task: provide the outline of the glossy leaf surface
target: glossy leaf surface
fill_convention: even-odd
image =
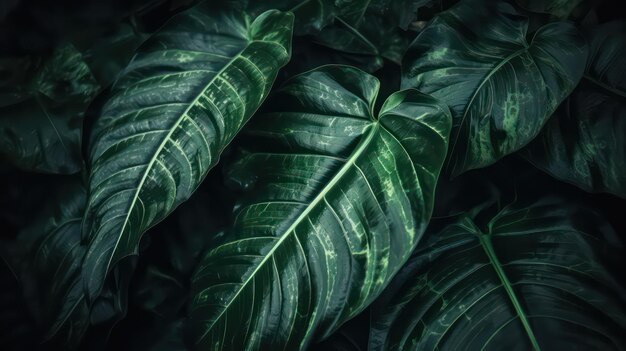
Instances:
[[[585,40],[571,23],[552,23],[542,27],[527,41],[528,20],[517,13],[513,7],[505,3],[477,1],[464,1],[451,9],[440,14],[425,28],[411,45],[403,61],[403,87],[416,89],[440,99],[448,104],[453,112],[454,124],[450,147],[451,155],[446,167],[453,176],[468,170],[488,166],[502,157],[523,147],[535,137],[562,100],[572,91],[582,76],[587,52]]]
[[[273,96],[266,113],[256,117],[246,130],[247,142],[255,147],[235,164],[229,174],[230,181],[244,191],[230,234],[230,241],[208,252],[196,272],[192,282],[193,297],[190,326],[191,345],[198,349],[242,350],[253,349],[303,349],[314,339],[324,337],[365,308],[379,293],[408,257],[420,238],[432,211],[434,187],[445,156],[451,120],[447,108],[432,98],[412,90],[397,92],[389,97],[376,117],[373,110],[379,84],[375,78],[357,69],[346,66],[325,66],[293,78]]]
[[[530,162],[558,179],[571,183],[587,191],[594,192],[608,192],[626,198],[626,39],[622,33],[626,33],[626,22],[613,22],[596,28],[589,35],[590,53],[585,74],[579,85],[570,97],[563,102],[537,139],[530,144],[522,153]]]
[[[89,278],[85,286],[90,298],[97,295],[108,270],[121,258],[133,254],[144,231],[163,218],[191,195],[209,170],[217,161],[221,152],[266,97],[279,69],[289,59],[293,15],[270,10],[253,20],[240,12],[214,8],[207,2],[177,15],[142,45],[113,87],[91,134],[89,156],[91,166],[88,207],[83,227],[83,238],[90,243],[82,268]]]
[[[623,330],[626,326],[626,304],[624,288],[614,274],[619,267],[619,251],[623,245],[609,224],[599,215],[579,204],[557,198],[547,198],[527,204],[510,204],[489,219],[482,230],[477,218],[465,213],[436,233],[431,233],[373,307],[370,350],[459,350],[552,350],[556,349],[621,350],[626,346]]]

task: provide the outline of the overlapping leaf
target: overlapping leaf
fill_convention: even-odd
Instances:
[[[453,111],[454,125],[451,141],[451,155],[446,167],[453,176],[471,169],[488,166],[502,157],[523,147],[535,137],[562,100],[572,91],[582,76],[587,53],[585,40],[571,23],[552,23],[541,27],[528,42],[528,20],[520,15],[508,4],[499,2],[469,1],[462,2],[453,8],[438,15],[412,43],[403,61],[403,88],[412,87],[445,101]]]
[[[0,157],[8,160],[21,169],[49,173],[75,173],[81,168],[80,141],[82,121],[85,110],[100,88],[79,51],[69,44],[57,48],[41,65],[35,57],[11,60],[13,64],[8,66],[9,60],[3,60],[6,65],[3,79],[11,78],[0,83]]]
[[[564,101],[536,140],[523,151],[523,155],[532,163],[556,178],[576,185],[589,192],[608,192],[626,198],[626,36],[626,22],[613,22],[596,28],[589,34],[590,52],[584,77],[577,88],[568,99]]]
[[[390,285],[373,308],[370,350],[544,350],[567,349],[603,350],[623,350],[626,344],[623,331],[626,327],[626,291],[614,274],[619,270],[619,251],[623,245],[609,224],[594,212],[578,204],[556,198],[546,198],[526,205],[518,204],[507,206],[489,219],[484,229],[477,218],[464,213],[438,233],[432,233]]]
[[[218,159],[221,152],[257,108],[268,93],[279,68],[289,60],[293,15],[269,10],[253,20],[243,13],[226,9],[218,9],[206,2],[172,18],[163,28],[146,41],[112,88],[112,92],[92,130],[89,147],[90,178],[88,207],[83,227],[83,237],[90,245],[82,267],[87,277],[86,289],[90,298],[97,296],[108,270],[121,258],[133,254],[143,232],[165,216],[189,197]]]
[[[237,162],[229,173],[229,180],[245,191],[230,233],[230,241],[208,252],[196,272],[192,283],[193,297],[190,326],[191,343],[196,349],[235,350],[258,349],[302,349],[315,338],[322,338],[366,307],[407,259],[429,220],[436,181],[445,156],[451,120],[447,108],[432,98],[410,89],[390,95],[376,118],[373,109],[379,86],[375,78],[357,69],[346,66],[325,66],[292,78],[270,101],[268,112],[256,117],[246,132],[247,140],[254,148]]]

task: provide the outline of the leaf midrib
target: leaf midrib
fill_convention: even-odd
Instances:
[[[531,327],[525,312],[521,305],[521,304],[514,291],[512,285],[503,269],[501,264],[496,254],[492,244],[490,234],[485,234],[478,231],[477,235],[482,248],[487,256],[510,300],[522,324],[534,351],[540,351],[541,349]]]
[[[529,50],[529,46],[525,46],[525,47],[516,51],[510,55],[504,58],[486,75],[478,86],[474,91],[464,110],[459,126],[455,136],[454,141],[450,149],[450,154],[455,150],[461,131],[461,127],[465,120],[474,101],[485,84],[490,80],[492,76],[496,73],[506,64],[516,57],[521,55]],[[447,163],[451,162],[451,158]],[[455,165],[456,168],[456,162]]]
[[[150,160],[142,177],[128,209],[127,214],[113,249],[107,263],[106,271],[108,271],[117,252],[121,238],[124,236],[124,232],[127,225],[133,208],[134,208],[145,181],[153,166],[168,140],[172,137],[171,136],[178,127],[193,106],[195,106],[198,101],[203,95],[207,88],[212,85],[215,81],[227,68],[231,66],[236,59],[240,57],[243,52],[256,40],[249,38],[247,44],[225,65],[215,74],[194,99],[190,102],[188,106],[168,132]]]
[[[370,130],[364,140],[360,142],[356,149],[330,181],[308,205],[279,238],[258,264],[245,281],[241,283],[240,287],[220,313],[206,329],[202,336],[197,339],[196,344],[200,343],[202,340],[215,324],[224,314],[239,295],[250,282],[265,263],[272,257],[274,253],[281,245],[295,230],[300,223],[307,218],[311,211],[317,207],[317,205],[324,201],[326,196],[343,177],[347,171],[351,169],[355,162],[365,150],[377,132],[380,127],[380,122],[376,121],[371,123]]]

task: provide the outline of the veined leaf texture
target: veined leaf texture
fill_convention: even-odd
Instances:
[[[231,228],[232,240],[210,251],[201,262],[192,281],[193,297],[191,308],[190,334],[195,349],[253,350],[258,349],[304,349],[314,337],[322,338],[365,308],[382,290],[391,277],[403,264],[419,240],[432,212],[434,188],[446,153],[451,120],[447,107],[433,98],[413,90],[406,90],[391,94],[377,114],[373,109],[380,84],[375,78],[355,68],[344,66],[325,66],[295,77],[277,91],[265,111],[243,133],[256,148],[243,156],[230,170],[228,180],[245,192]]]
[[[135,253],[142,234],[190,196],[219,157],[224,148],[255,111],[267,95],[279,69],[289,59],[293,15],[272,10],[253,19],[236,10],[213,10],[208,2],[177,15],[142,45],[135,56],[112,87],[111,94],[96,121],[89,140],[89,199],[83,226],[83,240],[90,242],[82,268],[89,277],[84,286],[90,298],[97,296],[108,271],[121,258]]]

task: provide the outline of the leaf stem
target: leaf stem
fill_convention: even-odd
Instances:
[[[489,234],[477,233],[480,243],[489,259],[492,266],[496,272],[507,294],[513,305],[515,310],[518,315],[531,343],[533,350],[537,351],[541,351],[537,340],[531,327],[525,312],[522,307],[520,302],[515,294],[511,283],[502,268],[502,264],[497,257],[490,238]]]

